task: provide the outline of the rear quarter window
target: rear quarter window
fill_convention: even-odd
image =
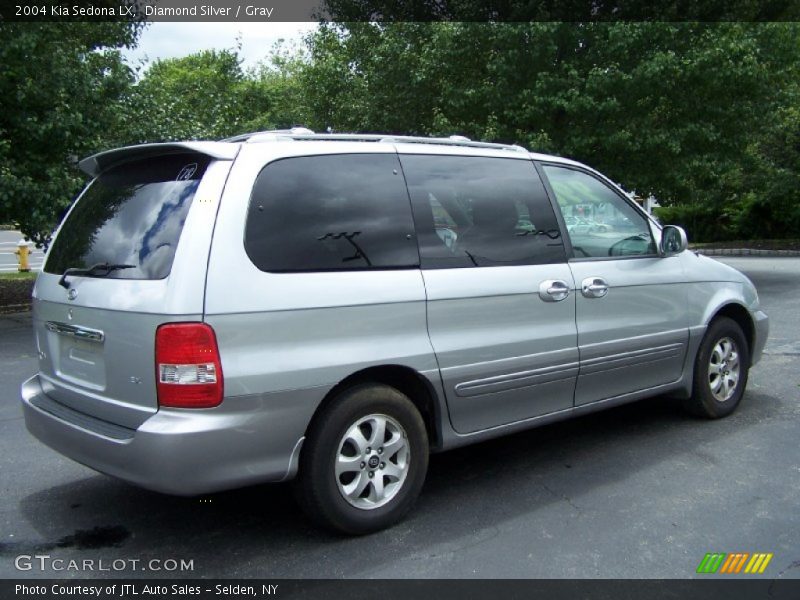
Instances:
[[[274,272],[324,271],[405,268],[418,267],[419,260],[409,199],[397,156],[392,154],[347,154],[286,158],[268,164],[257,177],[250,201],[245,236],[245,250],[252,261],[261,271]]]
[[[210,161],[208,157],[190,154],[153,157],[110,168],[93,181],[68,216],[51,248],[44,270],[48,273],[61,274],[68,268],[87,268],[99,263],[134,265],[132,268],[113,271],[105,277],[121,279],[163,279],[169,275],[180,236],[196,191]]]

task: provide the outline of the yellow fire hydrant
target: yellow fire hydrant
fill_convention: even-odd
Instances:
[[[23,239],[18,242],[16,251],[14,252],[18,258],[18,272],[30,272],[29,256],[31,251],[30,248],[30,243]]]

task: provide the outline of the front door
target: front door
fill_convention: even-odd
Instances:
[[[555,216],[533,163],[526,158],[507,158],[508,153],[497,152],[497,156],[451,156],[426,153],[427,148],[398,147],[411,196],[427,298],[429,335],[438,360],[453,429],[465,434],[572,407],[578,368],[574,284]]]
[[[658,257],[649,221],[609,184],[589,172],[566,166],[544,164],[543,170],[564,218],[573,252],[569,265],[576,285],[576,317],[580,358],[580,370],[575,395],[575,404],[580,405],[657,387],[677,381],[681,377],[688,341],[688,323],[687,319],[688,289],[679,257]]]

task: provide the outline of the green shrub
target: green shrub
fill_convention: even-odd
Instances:
[[[679,204],[655,209],[655,213],[659,220],[664,225],[668,224],[677,225],[685,229],[690,242],[710,242],[731,240],[737,237],[737,224],[735,219],[732,215],[703,204]]]

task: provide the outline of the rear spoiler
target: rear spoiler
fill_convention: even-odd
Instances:
[[[97,176],[108,168],[132,161],[144,158],[169,154],[186,153],[196,153],[222,160],[234,160],[240,148],[239,144],[220,142],[174,142],[172,143],[155,143],[124,147],[95,154],[80,161],[79,166],[84,172],[93,177]]]

